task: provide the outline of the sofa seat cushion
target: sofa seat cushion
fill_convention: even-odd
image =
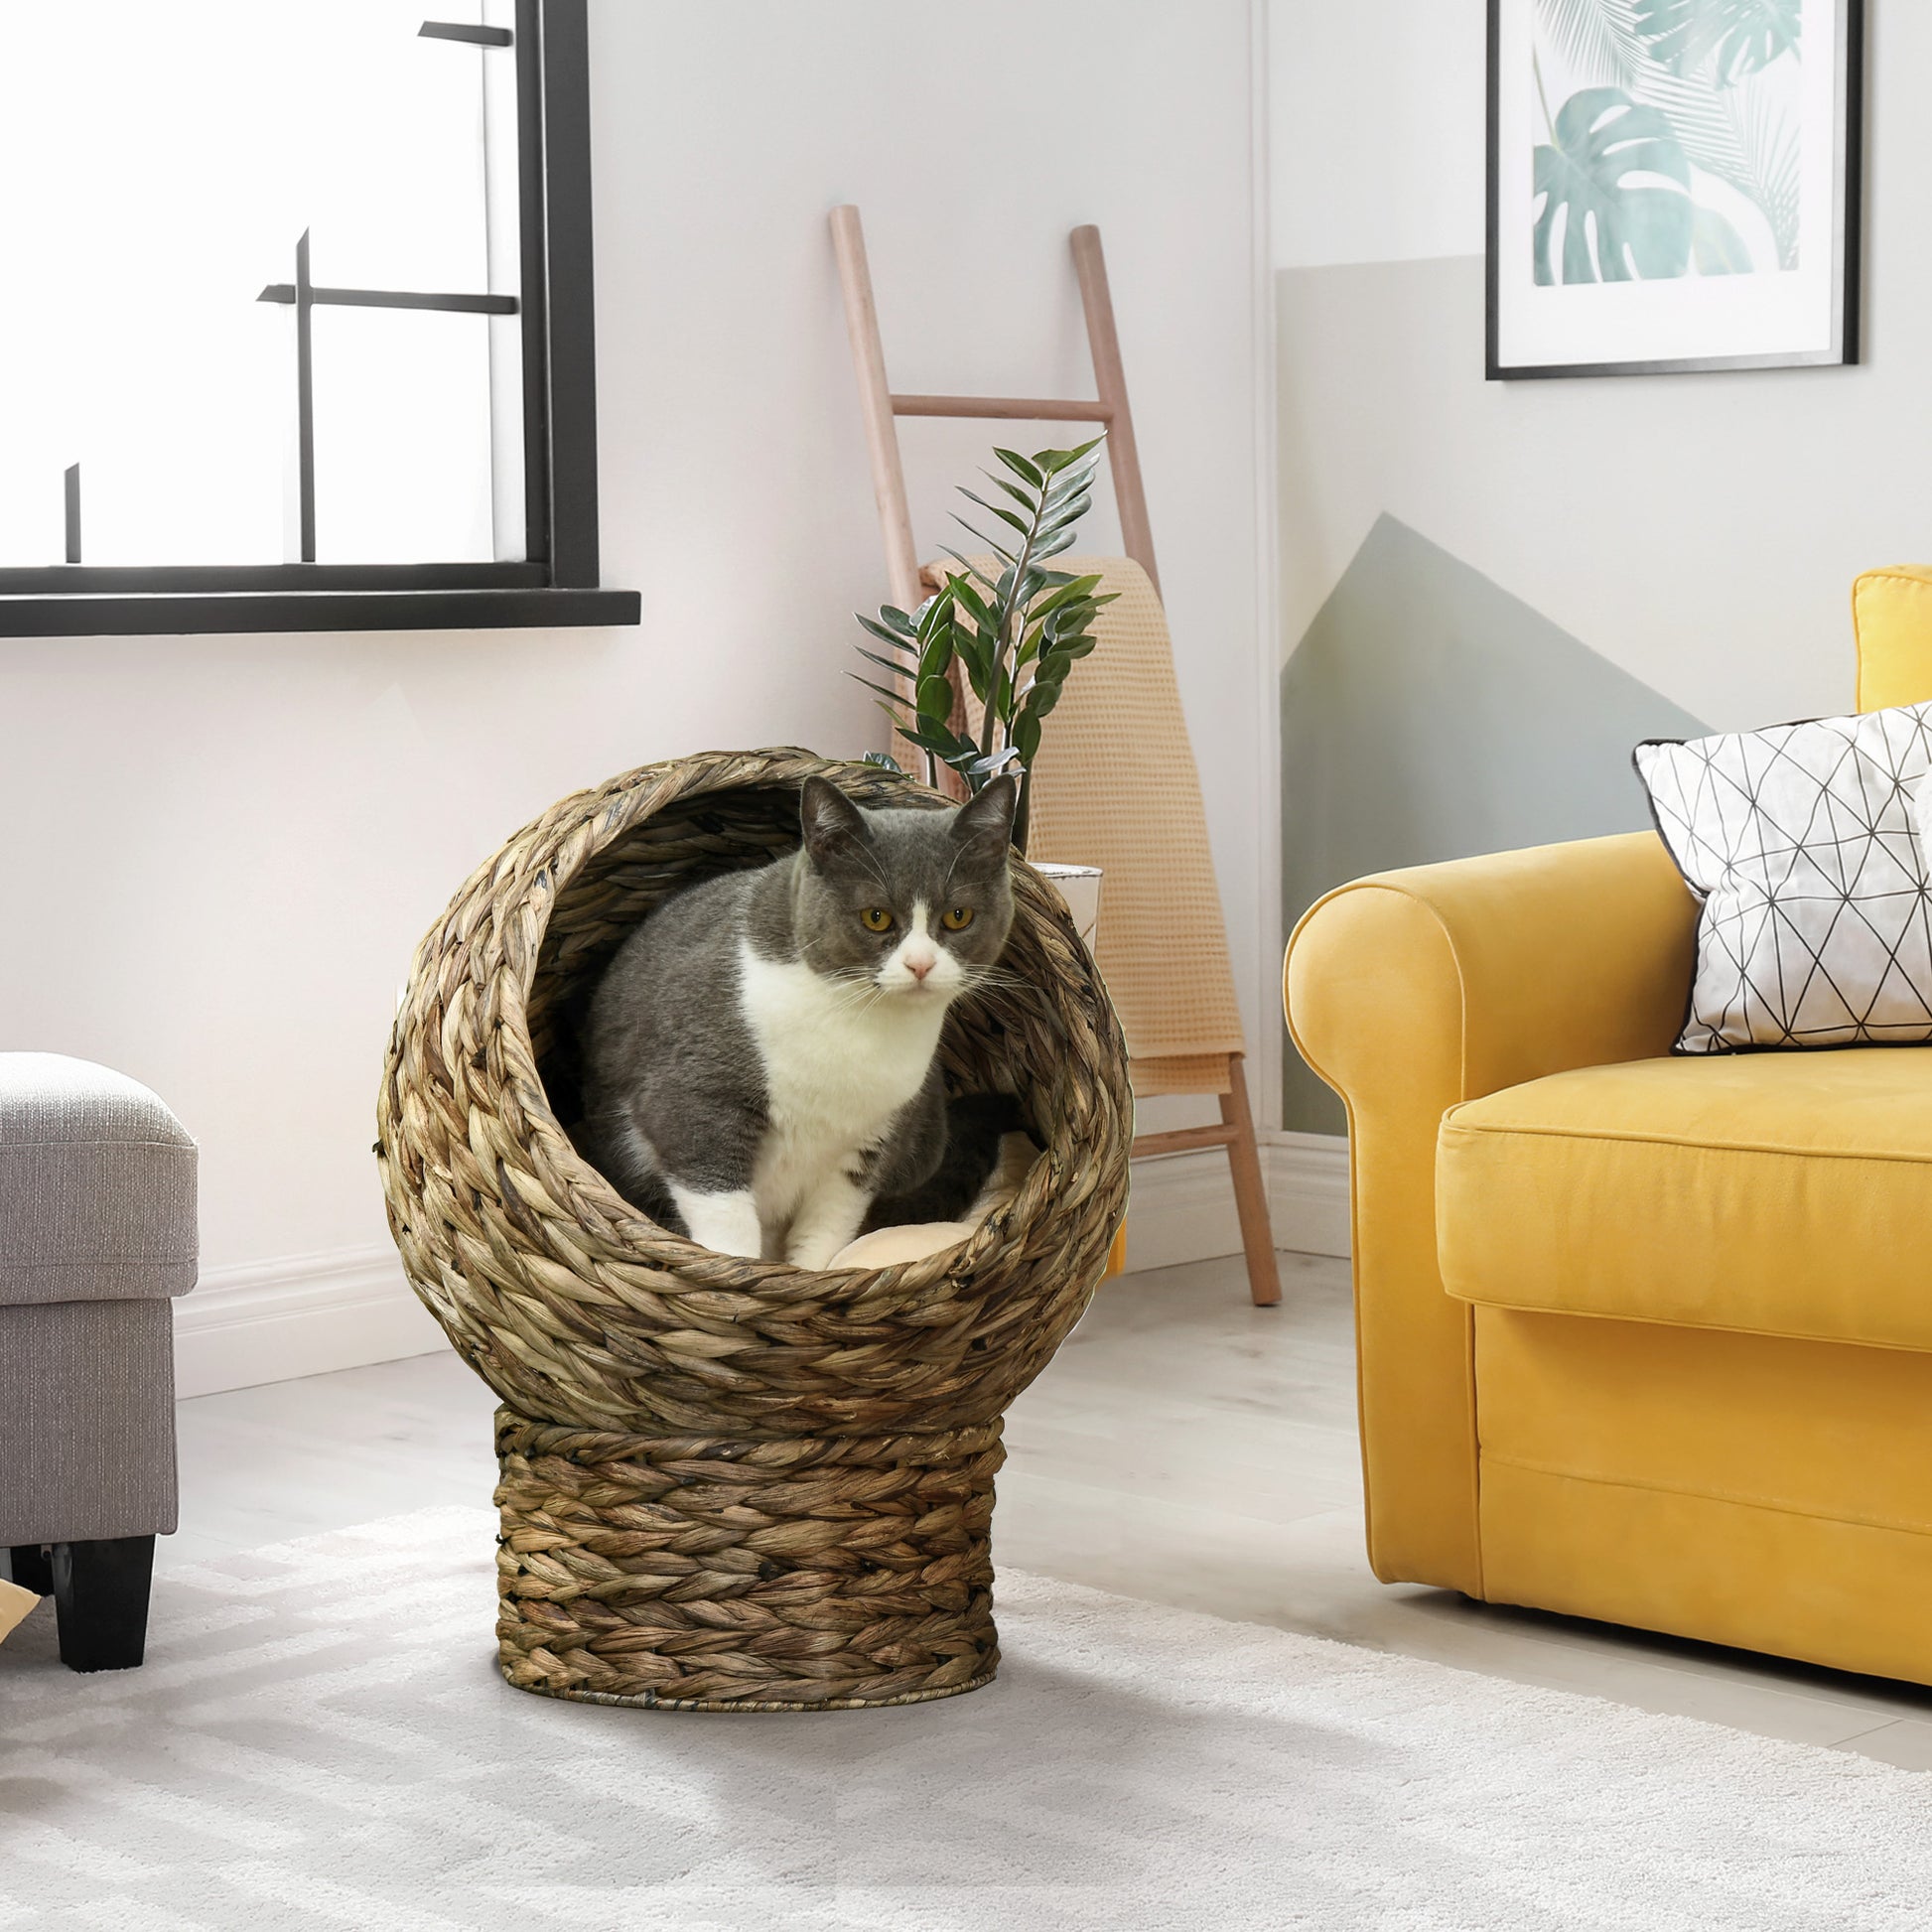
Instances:
[[[0,1053],[0,1306],[179,1295],[194,1287],[197,1261],[196,1145],[172,1112],[146,1086],[100,1065],[56,1054]]]
[[[1451,1295],[1483,1305],[1932,1350],[1932,1046],[1640,1060],[1556,1074],[1462,1104],[1446,1114],[1437,1144],[1439,1240],[1444,1281]]]

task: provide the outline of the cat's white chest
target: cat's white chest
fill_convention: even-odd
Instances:
[[[761,958],[747,944],[741,951],[740,999],[762,1062],[771,1128],[755,1182],[761,1211],[784,1208],[831,1167],[847,1167],[879,1141],[895,1114],[921,1089],[936,1050],[946,1003],[938,999],[906,999],[827,980],[801,963],[780,963]]]

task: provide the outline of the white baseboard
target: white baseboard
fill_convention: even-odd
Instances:
[[[1137,1272],[1242,1252],[1228,1160],[1218,1149],[1138,1162],[1133,1173],[1128,1230],[1128,1271]],[[1346,1142],[1338,1137],[1286,1133],[1262,1145],[1261,1154],[1276,1247],[1308,1253],[1346,1256],[1349,1251],[1349,1203]]]
[[[1242,1251],[1228,1162],[1217,1149],[1140,1161],[1132,1169],[1127,1229],[1127,1272],[1138,1273]]]
[[[207,1272],[194,1292],[175,1303],[176,1393],[184,1398],[402,1358],[448,1347],[441,1330],[408,1287],[395,1249],[385,1245],[279,1259]]]
[[[177,1392],[185,1398],[434,1352],[449,1344],[409,1288],[394,1249],[382,1246],[285,1258],[209,1272],[174,1308]],[[1139,1272],[1242,1251],[1228,1163],[1217,1149],[1142,1162],[1134,1169],[1128,1235],[1128,1269]],[[1261,1151],[1277,1247],[1315,1254],[1346,1255],[1350,1246],[1346,1142],[1337,1138],[1301,1134],[1272,1138]]]
[[[1351,1252],[1351,1212],[1347,1138],[1279,1130],[1261,1148],[1278,1247],[1313,1254],[1347,1258]]]

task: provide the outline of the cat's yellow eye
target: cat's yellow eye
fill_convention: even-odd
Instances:
[[[942,923],[946,929],[954,931],[961,930],[970,925],[975,915],[974,907],[962,905],[956,905],[943,912]]]
[[[891,929],[894,922],[892,913],[883,907],[864,907],[860,913],[862,923],[870,932],[883,933]]]

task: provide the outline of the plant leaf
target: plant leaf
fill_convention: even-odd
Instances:
[[[1689,164],[1666,115],[1613,88],[1589,88],[1573,95],[1557,114],[1554,144],[1536,147],[1534,185],[1541,204],[1534,230],[1534,274],[1539,285],[1665,279],[1683,275],[1689,267],[1692,223]],[[1560,261],[1554,258],[1557,218],[1564,220]]]
[[[1099,447],[1104,438],[1096,437],[1071,449],[1042,451],[1035,454],[1033,460],[1036,468],[1049,475],[1055,475]]]
[[[975,698],[984,703],[991,666],[992,650],[991,640],[983,637],[974,639],[971,649],[962,644],[959,652],[960,660],[966,669],[969,686]]]
[[[889,753],[878,751],[867,751],[863,756],[863,762],[903,775],[902,767]]]
[[[952,512],[953,519],[980,543],[1010,566],[1016,561],[1014,554],[1006,549],[968,522],[956,512]]]
[[[966,582],[976,582],[990,590],[995,589],[995,582],[982,568],[957,551],[942,546],[942,554],[960,566]],[[961,576],[948,576],[948,586],[956,590],[962,580]]]
[[[940,722],[921,718],[914,726],[899,726],[900,735],[951,762],[956,759],[977,755],[978,748],[969,741],[960,737]]]
[[[997,621],[987,602],[971,584],[955,579],[957,586],[956,594],[958,602],[977,624],[986,629],[997,629]]]
[[[996,447],[994,451],[995,457],[1035,490],[1042,486],[1045,480],[1035,461],[1032,462],[1013,451]]]
[[[1648,51],[1637,33],[1631,0],[1536,0],[1536,15],[1569,67],[1588,81],[1633,90],[1649,61]]]
[[[1718,86],[1728,88],[1799,49],[1803,0],[1634,0],[1635,30],[1652,60],[1683,76],[1709,65],[1709,74]]]
[[[999,518],[1018,532],[1023,538],[1027,536],[1032,526],[1029,520],[1023,519],[1010,510],[982,498],[969,488],[961,485],[957,491],[978,506]]]
[[[1086,496],[1090,501],[1094,480],[1091,471],[1085,471],[1072,479],[1069,487],[1046,497],[1040,508],[1043,520],[1051,520],[1059,516],[1068,504]]]
[[[881,686],[859,673],[849,671],[847,675],[875,693],[889,704],[900,710],[909,711],[910,707],[907,700],[899,694]]]
[[[1048,573],[1041,574],[1050,580],[1058,580],[1051,586],[1051,594],[1034,607],[1032,616],[1038,617],[1066,602],[1084,598],[1101,583],[1099,574],[1077,577],[1067,573]]]
[[[1091,599],[1083,599],[1057,605],[1047,613],[1046,621],[1050,630],[1056,635],[1078,627],[1091,620],[1098,607]]]
[[[913,667],[893,660],[867,649],[863,646],[855,646],[859,654],[870,662],[895,675],[911,673]]]
[[[970,772],[991,777],[1021,756],[1016,747],[1008,746],[992,754],[975,758],[966,768]]]
[[[1704,73],[1685,78],[1653,64],[1634,91],[1637,98],[1666,112],[1690,162],[1734,188],[1762,211],[1771,229],[1780,270],[1796,268],[1800,222],[1800,160],[1797,122],[1775,90],[1748,84],[1719,88]]]
[[[917,655],[917,645],[915,641],[906,639],[883,625],[861,616],[857,619],[869,633],[895,649],[913,656]]]
[[[1693,260],[1699,275],[1748,274],[1753,271],[1753,262],[1748,248],[1734,226],[1720,213],[1702,207],[1695,207],[1693,221]]]

